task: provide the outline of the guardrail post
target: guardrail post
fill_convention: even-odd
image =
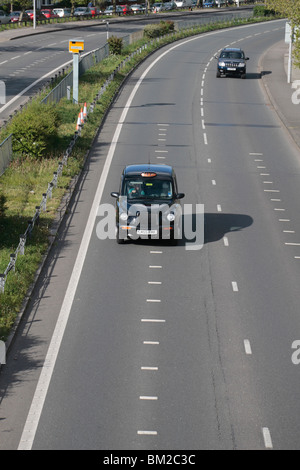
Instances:
[[[13,253],[14,254],[10,254],[10,263],[13,270],[15,273],[15,265],[16,259],[16,255]]]
[[[63,162],[59,162],[58,170],[57,172],[57,176],[61,176],[62,175],[63,167]]]
[[[51,200],[52,197],[53,183],[51,182],[52,183],[48,183],[48,195]]]
[[[36,206],[36,213],[34,217],[35,221],[35,224],[38,225],[39,225],[40,219],[40,206]]]
[[[5,276],[4,274],[0,274],[0,293],[4,293],[5,285]]]
[[[20,234],[19,250],[20,255],[22,255],[23,256],[25,252],[25,246],[26,238],[23,233],[21,236]]]
[[[43,197],[41,205],[43,211],[45,212],[46,210],[47,194],[48,193],[43,193]]]
[[[56,189],[57,187],[58,173],[56,172],[54,172],[53,175],[53,184]]]
[[[32,220],[30,220],[28,221],[28,225],[27,229],[29,238],[31,237],[33,226]]]
[[[63,165],[66,165],[67,163],[68,157],[68,153],[64,154],[62,162]]]

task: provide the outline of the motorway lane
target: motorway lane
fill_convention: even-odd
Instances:
[[[249,381],[261,409],[259,422],[263,428],[263,422],[268,423],[275,447],[286,449],[299,448],[299,427],[298,423],[299,401],[297,390],[299,386],[299,371],[291,361],[291,345],[299,331],[299,258],[298,236],[299,232],[299,186],[297,181],[299,173],[299,150],[291,141],[258,85],[257,74],[251,75],[245,92],[244,81],[236,80],[233,87],[226,79],[220,81],[218,87],[213,87],[214,69],[210,68],[207,73],[204,89],[204,97],[214,96],[214,100],[203,104],[209,152],[212,156],[212,177],[216,185],[214,204],[221,206],[222,211],[246,213],[254,219],[250,229],[241,233],[235,232],[228,236],[229,248],[228,259],[224,268],[224,276],[229,282],[237,281],[238,287],[236,309],[230,311],[231,326],[240,324],[244,332],[244,338],[250,338],[253,349],[252,377]],[[250,57],[249,67],[252,71],[252,61],[256,65],[261,49],[269,40],[269,34],[262,34],[239,42]],[[234,391],[230,396],[233,400],[231,405],[240,421],[245,404]],[[234,360],[226,362],[228,374],[236,384],[238,366]],[[232,333],[231,342],[233,349],[241,347],[241,338],[234,339]],[[222,113],[222,104],[227,111],[232,108],[230,116]],[[220,253],[216,253],[216,264],[220,259]],[[223,307],[223,296],[218,301]],[[241,390],[246,390],[245,383]]]
[[[120,171],[125,164],[164,156],[161,151],[167,151],[165,162],[174,165],[177,171],[180,189],[188,194],[184,202],[205,203],[206,221],[205,247],[198,252],[186,251],[183,242],[176,248],[157,243],[137,243],[118,246],[111,240],[99,241],[94,232],[41,418],[33,448],[172,449],[271,448],[271,438],[275,448],[299,448],[299,427],[297,421],[299,372],[291,361],[291,344],[299,331],[297,282],[300,267],[296,262],[297,246],[284,245],[281,221],[271,199],[280,199],[265,192],[264,173],[274,176],[284,196],[285,207],[297,230],[297,187],[289,184],[299,172],[298,151],[294,149],[261,91],[256,74],[257,60],[261,53],[282,35],[282,29],[265,35],[263,25],[210,35],[187,42],[166,55],[149,73],[136,95],[121,133],[106,185],[102,202],[110,202],[109,192],[117,188]],[[215,78],[215,62],[211,59],[217,48],[251,34],[261,34],[247,39],[247,52],[251,57],[248,71],[254,75],[249,81]],[[110,115],[92,156],[102,161],[107,153],[111,133],[126,102],[122,94]],[[136,81],[136,72],[123,92],[128,95]],[[223,97],[224,115],[220,114],[217,104]],[[273,23],[267,29],[278,29],[278,23]],[[158,434],[138,434],[144,430]],[[283,151],[286,164],[282,165]],[[161,322],[141,321],[155,319]]]

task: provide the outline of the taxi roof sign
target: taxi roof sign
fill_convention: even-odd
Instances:
[[[84,40],[70,40],[69,43],[69,52],[76,53],[78,53],[84,51]]]

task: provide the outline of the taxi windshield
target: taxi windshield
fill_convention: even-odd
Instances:
[[[137,199],[164,199],[171,200],[173,195],[172,185],[172,181],[170,180],[154,178],[145,178],[133,177],[124,181],[123,194],[125,196],[130,200]]]

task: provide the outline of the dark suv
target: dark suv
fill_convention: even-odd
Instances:
[[[216,77],[219,77],[229,75],[235,75],[239,76],[244,79],[246,78],[246,61],[250,59],[245,56],[244,52],[239,48],[224,48],[221,52],[219,57],[215,57],[218,60]]]
[[[119,192],[112,192],[111,196],[117,198],[116,209],[116,235],[117,243],[124,243],[125,240],[130,239],[137,240],[138,238],[147,239],[163,239],[168,240],[175,245],[181,235],[181,218],[182,214],[181,205],[179,200],[185,196],[183,193],[178,193],[176,176],[172,167],[165,165],[140,164],[138,165],[130,165],[124,168],[121,177]]]

